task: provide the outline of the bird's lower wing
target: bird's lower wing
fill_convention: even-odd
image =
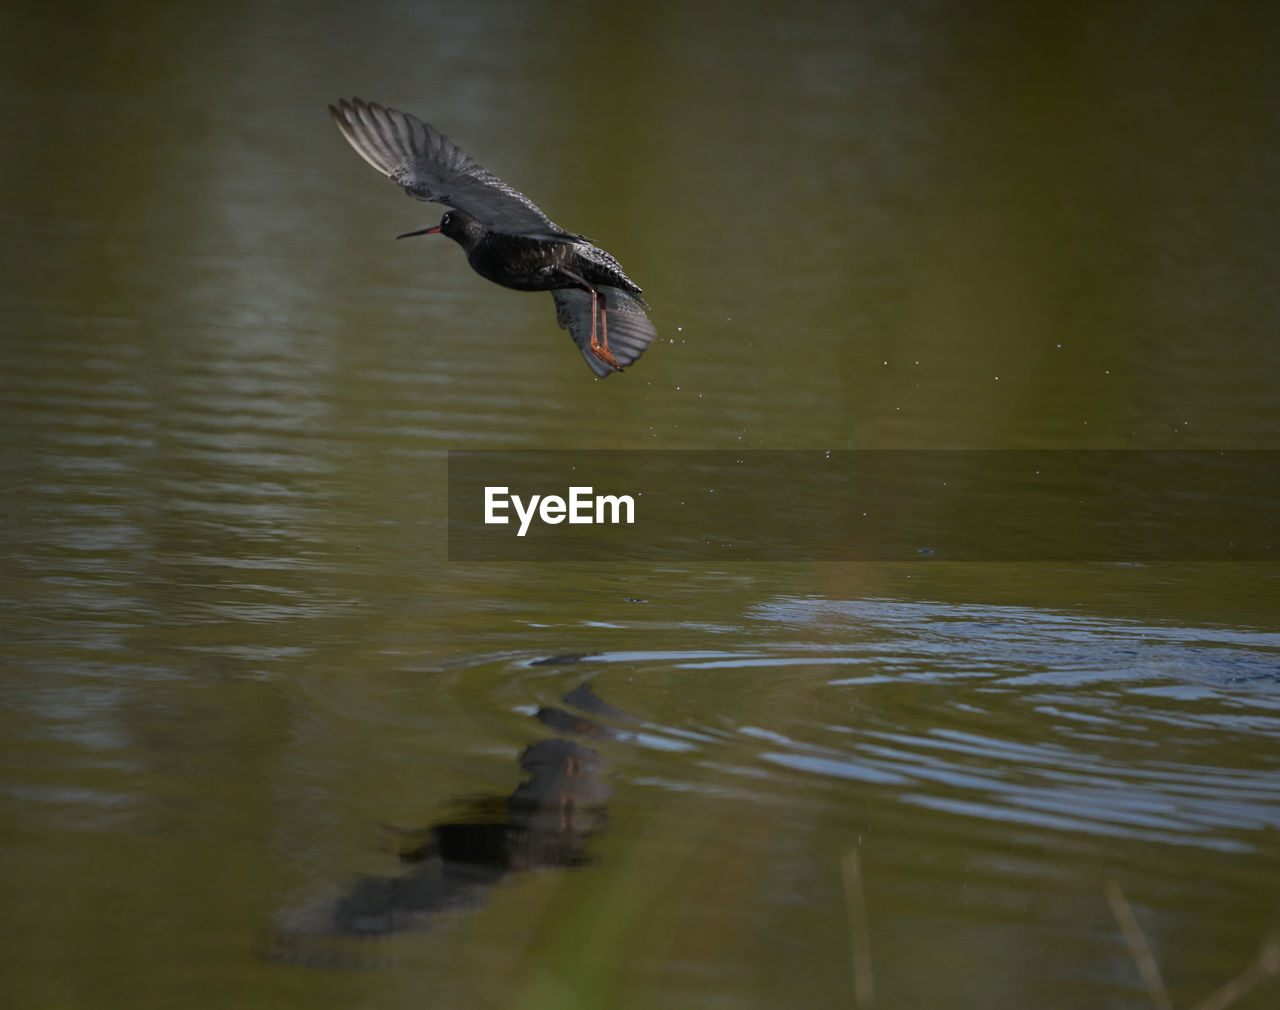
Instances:
[[[623,368],[636,361],[657,336],[656,331],[639,301],[622,289],[604,286],[598,289],[606,300],[608,347]],[[590,293],[582,289],[559,289],[552,292],[556,305],[558,323],[562,329],[568,329],[588,365],[597,376],[603,377],[618,370],[592,353],[590,346],[592,326]]]

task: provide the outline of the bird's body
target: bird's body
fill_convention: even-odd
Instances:
[[[486,229],[475,219],[459,210],[446,215],[451,224],[440,226],[440,232],[452,238],[462,246],[473,269],[487,279],[506,287],[524,291],[541,291],[581,287],[569,276],[575,274],[597,286],[619,287],[638,297],[643,292],[625,274],[616,259],[581,236],[566,233],[539,235],[510,234]]]
[[[560,326],[568,329],[593,372],[603,377],[634,362],[656,336],[638,285],[631,281],[613,256],[580,235],[569,233],[552,222],[533,202],[482,168],[431,126],[407,114],[357,99],[330,107],[331,115],[348,142],[365,160],[417,198],[451,205],[437,226],[405,234],[412,235],[440,232],[461,245],[473,269],[486,279],[515,290],[553,292]]]

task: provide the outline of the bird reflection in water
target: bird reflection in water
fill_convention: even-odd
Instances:
[[[528,745],[519,759],[523,780],[508,797],[487,797],[468,803],[470,819],[436,824],[418,831],[393,830],[400,861],[412,867],[407,873],[359,878],[337,899],[283,910],[277,915],[263,952],[268,959],[343,967],[340,954],[305,944],[309,939],[383,937],[406,931],[428,929],[440,914],[479,907],[486,891],[511,874],[544,868],[575,867],[588,863],[587,842],[605,824],[610,788],[599,778],[604,762],[594,749],[560,735]],[[633,718],[601,701],[586,683],[561,699],[575,710],[546,706],[537,712],[538,721],[558,733],[597,737],[617,737],[617,732],[590,717],[633,723]]]

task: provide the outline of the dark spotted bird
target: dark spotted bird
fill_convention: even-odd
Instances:
[[[640,287],[630,280],[615,259],[584,236],[564,231],[530,200],[475,162],[439,131],[414,116],[357,98],[328,106],[335,123],[357,153],[413,197],[450,206],[438,225],[398,236],[439,233],[454,239],[463,249],[472,268],[483,277],[510,289],[552,292],[560,328],[567,328],[591,369],[601,378],[632,364],[656,337]]]

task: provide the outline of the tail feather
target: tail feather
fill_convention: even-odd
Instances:
[[[619,288],[603,286],[598,290],[605,299],[607,315],[607,334],[609,348],[623,368],[633,364],[656,338],[656,329],[646,314],[644,303],[638,298]],[[588,365],[597,376],[604,377],[619,370],[596,356],[590,349],[591,323],[591,294],[584,289],[560,289],[552,292],[557,307],[557,321],[562,329],[568,329]]]

